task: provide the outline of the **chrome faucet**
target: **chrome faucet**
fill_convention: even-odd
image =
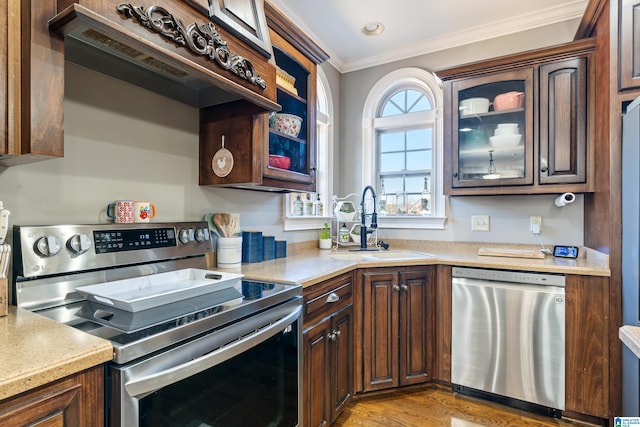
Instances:
[[[374,189],[371,185],[367,185],[364,189],[362,194],[361,207],[362,217],[361,215],[360,242],[360,250],[367,250],[367,235],[372,233],[377,227],[376,197],[376,194]],[[365,210],[365,198],[367,191],[371,192],[373,200],[373,213],[367,214]],[[366,225],[366,217],[371,215],[371,220],[369,228]]]

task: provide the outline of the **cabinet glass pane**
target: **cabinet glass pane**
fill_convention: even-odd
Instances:
[[[278,169],[288,170],[306,175],[310,174],[310,159],[307,147],[310,126],[315,124],[309,123],[308,85],[310,72],[285,52],[274,46],[274,56],[277,67],[285,74],[285,79],[278,81],[277,94],[277,101],[283,108],[277,113],[295,116],[301,121],[299,134],[292,134],[284,129],[281,133],[275,125],[275,114],[270,115],[269,138],[269,156],[283,156],[284,158],[270,158],[270,167]]]
[[[525,142],[527,138],[526,132],[525,91],[525,80],[509,80],[475,86],[458,92],[458,180],[506,180],[525,177]]]

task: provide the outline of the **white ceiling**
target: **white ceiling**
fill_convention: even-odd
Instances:
[[[584,0],[397,0],[391,2],[386,0],[267,0],[313,39],[331,56],[330,62],[343,73],[483,40],[489,39],[581,17],[588,1]],[[371,22],[381,22],[386,28],[381,35],[373,37],[364,35],[361,30],[364,25]]]

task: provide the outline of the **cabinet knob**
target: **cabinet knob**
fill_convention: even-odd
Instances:
[[[327,298],[326,302],[329,303],[333,303],[338,301],[339,299],[339,295],[338,295],[334,292],[332,292]]]
[[[458,173],[456,172],[454,172],[453,175],[454,178],[457,178],[458,177]]]
[[[331,341],[336,341],[340,336],[340,331],[337,331],[335,330],[328,334],[328,339]]]
[[[401,286],[395,285],[394,284],[393,289],[398,292],[399,292],[401,288],[399,287]]]
[[[548,165],[547,159],[543,158],[541,158],[540,161],[540,170],[545,173],[549,170]]]
[[[409,289],[407,285],[403,284],[402,286],[401,284],[401,289],[405,291],[408,291]]]

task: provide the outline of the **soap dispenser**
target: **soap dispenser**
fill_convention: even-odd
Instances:
[[[343,223],[340,229],[338,234],[339,238],[338,239],[340,243],[348,243],[349,241],[350,236],[348,228],[346,227],[346,223]]]

